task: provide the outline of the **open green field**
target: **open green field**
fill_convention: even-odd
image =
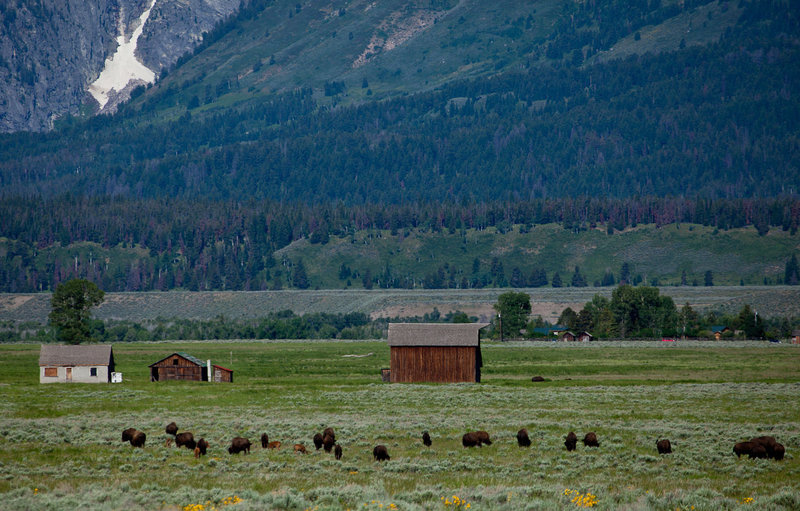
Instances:
[[[39,345],[0,345],[0,508],[11,509],[180,509],[197,503],[196,509],[466,509],[572,509],[574,492],[594,494],[599,509],[800,509],[800,346],[764,343],[594,343],[580,346],[549,343],[483,343],[484,371],[482,384],[416,385],[381,383],[378,370],[389,365],[389,350],[384,342],[302,342],[159,343],[114,345],[115,360],[126,381],[115,385],[39,385],[37,369]],[[150,383],[148,365],[178,350],[236,370],[234,384],[171,382]],[[784,461],[738,459],[731,451],[733,444],[764,433],[774,436],[787,447]],[[188,450],[165,447],[164,425],[171,421],[211,442],[208,456],[196,460]],[[284,444],[278,451],[254,447],[250,455],[231,456],[225,449],[236,434],[256,442],[263,431]],[[345,454],[341,461],[313,448],[311,437],[326,426],[334,427]],[[579,434],[596,431],[601,447],[566,452],[562,437],[571,430]],[[491,446],[466,450],[459,442],[463,432],[486,429],[495,441]],[[138,450],[120,441],[121,430],[133,426],[148,434],[147,447]],[[371,450],[376,444],[386,444],[392,459],[384,464],[372,461]],[[670,438],[675,453],[662,457],[655,452],[657,438]],[[534,445],[518,448],[514,436],[520,427],[527,427]],[[311,449],[308,455],[293,454],[291,444],[303,442]],[[425,449],[419,438],[423,430],[430,430],[434,446]],[[534,374],[549,380],[532,384]]]

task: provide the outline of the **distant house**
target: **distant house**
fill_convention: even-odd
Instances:
[[[711,327],[711,331],[714,336],[716,340],[720,340],[723,334],[731,330],[726,326],[720,325],[716,325],[718,326],[713,326]]]
[[[150,365],[151,382],[170,380],[209,381],[209,374],[213,375],[213,381],[220,382],[233,382],[233,371],[217,365],[210,364],[210,361],[205,362],[195,357],[183,352],[176,352]]]
[[[111,375],[115,368],[112,345],[41,345],[39,362],[40,372],[40,383],[74,382],[87,383],[106,383],[110,381]]]
[[[575,334],[569,331],[566,331],[561,333],[560,338],[562,341],[566,341],[571,342],[576,340],[576,338]]]
[[[593,336],[590,332],[583,331],[577,335],[577,341],[582,342],[588,342],[593,340]]]
[[[794,344],[800,344],[800,330],[794,330],[792,333],[792,341],[790,341]]]
[[[464,323],[460,324],[442,323],[389,323],[388,342],[390,349],[390,366],[389,381],[393,382],[480,382],[482,362],[480,346],[480,330],[489,323]]]

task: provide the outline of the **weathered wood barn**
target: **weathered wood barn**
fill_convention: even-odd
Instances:
[[[215,382],[233,382],[233,371],[224,367],[210,364],[210,361],[205,362],[193,356],[183,352],[176,352],[150,365],[151,379],[152,382],[168,380],[213,381],[209,377],[210,374]]]
[[[93,383],[106,383],[110,381],[111,374],[115,369],[113,351],[110,345],[46,345],[41,345],[39,362],[40,374],[40,383],[72,382]]]
[[[480,330],[489,323],[464,323],[460,324],[438,323],[390,323],[388,331],[388,343],[390,347],[390,382],[480,382],[482,362],[480,346]]]
[[[228,369],[218,365],[212,365],[213,371],[213,382],[226,382],[233,383],[233,370]]]

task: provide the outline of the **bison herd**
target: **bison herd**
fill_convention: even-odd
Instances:
[[[735,443],[732,451],[739,457],[746,454],[750,459],[763,458],[782,460],[786,449],[771,436],[760,436],[744,442]],[[175,422],[166,425],[165,432],[173,438],[167,438],[166,445],[171,446],[173,441],[177,448],[184,447],[194,452],[195,457],[206,455],[209,444],[203,437],[196,442],[192,433],[187,431],[179,433]],[[316,450],[322,449],[326,452],[333,452],[336,460],[341,460],[343,452],[341,445],[337,443],[334,428],[328,427],[321,432],[313,435],[312,440]],[[466,448],[479,447],[492,444],[489,433],[481,430],[464,433],[461,444]],[[122,433],[122,442],[128,442],[135,447],[144,447],[147,434],[134,428],[127,428]],[[251,443],[246,437],[234,437],[228,450],[228,454],[250,453]],[[372,452],[374,460],[379,462],[391,460],[386,445],[376,445]],[[517,442],[520,447],[530,447],[532,443],[527,428],[521,428],[516,435]],[[655,444],[659,454],[672,454],[672,445],[669,439],[658,439]],[[564,442],[567,451],[575,451],[579,437],[571,430],[566,436]],[[595,432],[587,432],[582,440],[585,447],[599,447],[600,443]],[[261,446],[265,449],[278,449],[283,444],[279,441],[270,441],[267,433],[262,433],[261,438]],[[433,444],[429,431],[424,431],[422,435],[422,444],[428,448]],[[294,444],[293,452],[303,454],[308,454],[304,444]]]

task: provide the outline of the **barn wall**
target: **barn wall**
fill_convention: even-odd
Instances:
[[[152,366],[158,370],[158,377],[159,381],[172,380],[181,380],[202,381],[203,368],[188,360],[178,355],[174,355]],[[173,363],[177,359],[177,364]]]
[[[213,382],[232,382],[232,372],[217,368],[212,366],[213,374]]]
[[[390,353],[391,363],[391,382],[477,382],[476,365],[476,353],[479,348],[473,347],[436,347],[414,346],[393,346]]]

